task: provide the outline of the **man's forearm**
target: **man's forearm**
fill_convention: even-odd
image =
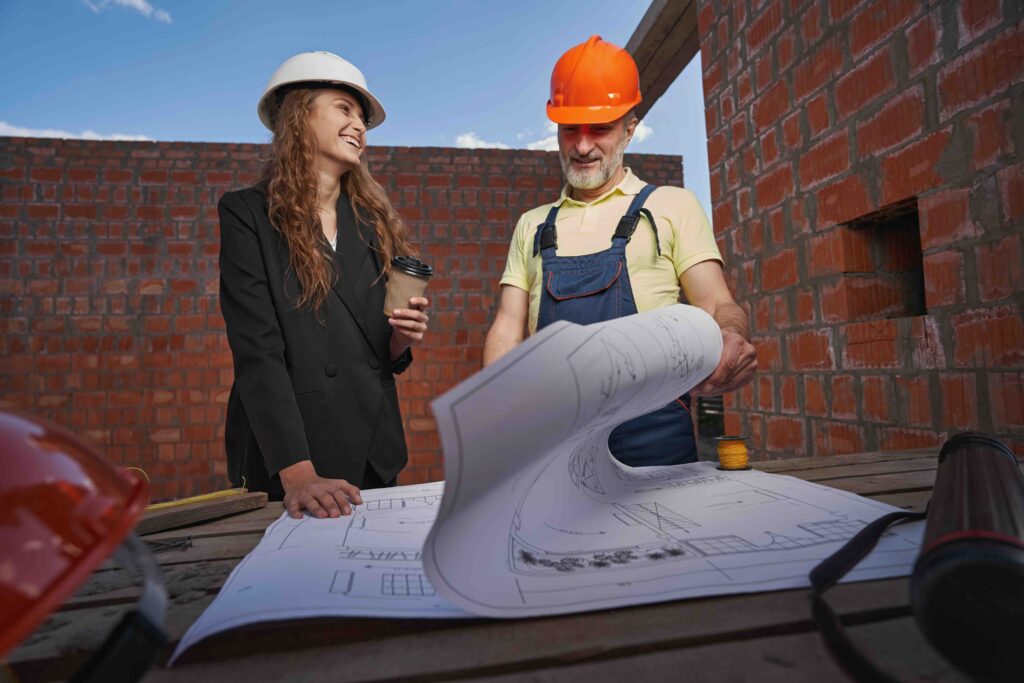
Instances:
[[[742,307],[735,303],[730,302],[726,303],[719,303],[716,307],[713,317],[723,331],[728,331],[733,332],[739,335],[744,339],[749,340],[749,326],[746,314]]]
[[[496,361],[513,349],[524,339],[521,334],[517,335],[508,331],[495,326],[489,332],[485,340],[483,352],[483,366],[487,366]]]

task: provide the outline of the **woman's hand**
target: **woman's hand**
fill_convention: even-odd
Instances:
[[[393,329],[393,333],[390,344],[391,360],[396,360],[410,347],[421,342],[427,330],[428,317],[425,312],[429,305],[429,301],[424,297],[411,297],[409,301],[409,309],[395,309],[392,316],[387,320]]]
[[[359,488],[341,479],[330,479],[319,477],[308,459],[282,469],[279,473],[285,493],[284,506],[290,517],[298,519],[302,517],[302,510],[308,510],[311,515],[318,518],[334,518],[352,513],[351,505],[360,505],[362,501]]]

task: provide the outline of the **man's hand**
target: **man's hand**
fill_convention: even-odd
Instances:
[[[738,389],[751,381],[757,368],[757,356],[755,347],[739,334],[731,331],[722,330],[723,346],[720,361],[714,372],[690,392],[695,396],[716,396]]]
[[[390,344],[391,360],[396,361],[410,346],[421,343],[426,332],[429,319],[425,312],[429,305],[428,299],[424,297],[411,297],[409,301],[409,309],[395,309],[387,321],[392,327],[393,333]]]
[[[279,473],[285,491],[284,506],[290,517],[297,519],[302,518],[302,510],[308,510],[311,515],[318,518],[333,518],[351,514],[351,504],[360,505],[362,501],[359,488],[341,479],[327,479],[317,475],[310,461],[306,460],[282,469]]]

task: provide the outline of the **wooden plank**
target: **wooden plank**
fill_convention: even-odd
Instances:
[[[920,491],[930,491],[933,487],[936,474],[936,470],[924,470],[922,471],[832,479],[820,483],[843,490],[862,495],[873,495]]]
[[[776,473],[834,467],[847,465],[919,458],[928,456],[937,457],[938,449],[926,448],[909,450],[870,452],[829,456],[822,456],[799,458],[788,458],[775,460],[752,462],[753,467],[761,471]]]
[[[146,536],[144,540],[148,541],[178,538],[185,535],[190,535],[195,538],[229,535],[237,533],[255,533],[262,534],[271,523],[279,518],[283,511],[283,504],[279,502],[270,502],[263,508],[211,521],[187,528],[153,533]]]
[[[60,610],[72,610],[125,604],[135,602],[142,593],[136,576],[132,571],[117,570],[96,573],[67,601],[61,606]],[[163,567],[164,580],[169,599],[174,602],[179,596],[215,595],[239,560],[233,559],[218,560]]]
[[[605,658],[581,664],[573,663],[553,664],[540,669],[463,680],[475,683],[511,683],[528,680],[535,683],[551,683],[569,680],[592,681],[651,680],[719,681],[769,683],[853,681],[830,656],[818,633],[811,632],[788,635],[765,637],[729,643],[704,645],[661,652],[644,652],[621,657]],[[949,683],[966,683],[969,679],[957,671],[926,643],[910,618],[906,617],[849,628],[850,634],[878,665],[899,680],[939,681]]]
[[[305,622],[301,644],[278,632],[264,644],[261,635],[247,630],[215,636],[171,670],[155,671],[147,680],[158,682],[188,678],[216,680],[229,674],[260,680],[287,678],[289,671],[303,671],[309,680],[447,680],[482,671],[533,668],[543,663],[588,661],[599,654],[616,653],[621,654],[681,648],[712,642],[731,643],[759,636],[812,630],[805,591],[789,591],[681,602],[541,619],[491,621],[483,620],[409,634],[400,632],[381,640],[361,640],[354,634],[331,633],[331,622]],[[833,603],[841,613],[869,614],[874,611],[906,613],[906,580],[895,580],[868,585],[838,587]],[[234,652],[245,654],[218,660]],[[403,653],[396,657],[385,653]]]
[[[513,661],[530,652],[577,659],[590,648],[640,647],[645,643],[728,640],[753,632],[782,632],[809,623],[809,603],[803,589],[686,600],[596,612],[535,619],[511,620],[415,620],[331,618],[270,623],[237,629],[213,637],[191,649],[182,662],[254,656],[264,652],[285,656],[288,651],[302,652],[314,648],[340,648],[334,666],[348,658],[367,659],[375,648],[386,646],[389,652],[402,652],[408,663],[396,664],[395,677],[420,673],[441,659],[463,667]],[[69,668],[97,646],[128,606],[107,607],[58,612],[11,654],[10,663],[23,663],[31,670],[64,662]],[[903,578],[837,586],[829,597],[835,609],[841,614],[863,614],[881,610],[907,612],[908,581]],[[182,594],[171,599],[166,625],[171,642],[163,656],[168,657],[173,647],[214,596]],[[565,633],[576,633],[579,638],[566,642]],[[366,661],[371,672],[376,664]]]
[[[627,43],[626,49],[632,53],[638,66],[643,100],[637,108],[638,115],[642,118],[677,77],[699,49],[699,42],[696,0],[673,0],[669,2],[654,0]]]
[[[873,499],[914,512],[921,512],[925,511],[932,494],[931,490],[920,491],[891,494],[881,494],[869,496]]]
[[[884,462],[864,463],[822,468],[781,472],[776,473],[798,478],[802,480],[827,484],[829,480],[852,477],[902,473],[918,471],[935,471],[938,465],[937,459],[932,457],[903,459]]]
[[[267,503],[267,494],[263,492],[252,492],[225,496],[153,510],[145,513],[135,529],[135,533],[140,536],[170,529],[190,526],[205,521],[264,507]]]

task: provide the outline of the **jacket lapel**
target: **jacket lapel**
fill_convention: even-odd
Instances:
[[[372,285],[377,273],[367,273],[376,262],[376,258],[370,259],[371,252],[376,256],[374,249],[368,248],[360,235],[356,219],[347,194],[343,192],[339,197],[336,209],[338,224],[337,250],[334,256],[339,275],[334,284],[333,290],[343,303],[375,354],[379,355],[379,336],[376,329],[380,325],[373,325],[366,317],[369,313],[367,301],[370,297]],[[376,246],[375,235],[371,229],[367,235],[364,229],[363,235],[369,238],[371,247]]]

